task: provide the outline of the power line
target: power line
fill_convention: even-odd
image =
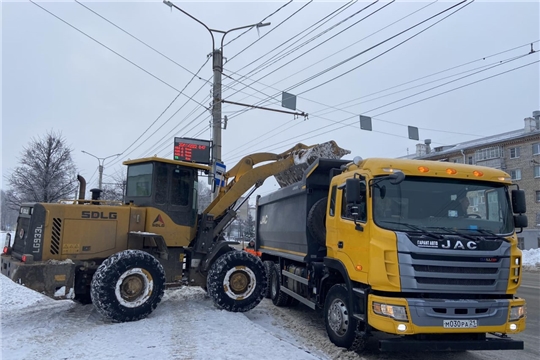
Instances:
[[[302,44],[284,54],[280,57],[274,60],[270,59],[248,73],[254,75],[271,66],[283,59],[289,55],[333,29],[341,24],[357,15],[377,3],[380,0],[376,0],[348,17],[322,32],[313,37]],[[350,29],[361,22],[395,2],[395,0],[390,1],[390,2],[357,21],[308,50],[299,55],[293,59],[288,61],[286,65],[289,65],[332,39]],[[263,76],[266,77],[281,69],[282,68],[277,68]],[[257,69],[260,69],[254,72],[252,72]]]
[[[306,93],[335,80],[359,68],[396,48],[409,41],[444,20],[466,7],[473,3],[474,0],[465,5],[432,24],[426,28],[413,35],[387,50],[375,57],[339,75],[300,93],[298,95]],[[467,0],[464,0],[459,3],[452,6],[434,15],[423,21],[412,26],[405,30],[351,57],[307,79],[292,88],[300,86],[331,70],[332,70],[361,55],[366,52],[385,43],[398,36],[442,14],[465,2]]]
[[[336,64],[314,75],[291,86],[284,90],[285,92],[289,91],[310,81],[311,81],[327,72],[328,72],[363,54],[374,49],[379,46],[404,33],[444,13],[467,1],[464,0],[459,3],[448,8],[404,30],[393,36],[382,41],[377,44],[372,46],[367,49],[360,52],[351,57]],[[465,5],[426,28],[394,46],[389,49],[354,68],[312,88],[297,94],[300,95],[330,82],[368,63],[385,54],[408,41],[440,22],[474,2],[474,0],[472,2],[465,4]],[[230,117],[231,119],[250,110],[246,109]],[[256,103],[259,105],[268,101],[269,100]],[[281,92],[272,96],[271,98],[278,96]]]
[[[336,55],[341,52],[374,35],[401,21],[413,15],[434,4],[438,2],[438,0],[434,0],[436,1],[431,2],[424,6],[406,15],[391,23],[368,35],[341,49],[326,57],[316,62],[310,64],[304,67],[295,74],[297,75],[303,72],[327,59]],[[287,77],[278,81],[267,87],[273,86],[289,78]]]
[[[77,31],[99,44],[115,54],[147,74],[169,87],[178,92],[182,92],[170,84],[151,73],[140,66],[117,52],[86,33],[76,27],[38,4],[31,0],[29,0],[30,2],[43,10],[56,18]],[[199,103],[198,104],[204,107],[205,106]],[[187,97],[187,95],[181,94]],[[191,99],[191,100],[196,102],[195,100]]]
[[[313,0],[309,0],[306,4],[289,16],[266,33],[264,34],[256,40],[247,46],[242,50],[229,59],[228,60],[227,62],[229,62],[248,49],[253,45],[272,32],[278,28],[284,23],[289,20],[313,2]]]
[[[425,98],[419,100],[372,116],[372,118],[380,116],[385,114],[391,112],[428,100],[433,98],[480,82],[505,74],[540,62],[540,60],[537,60],[530,63],[513,68],[487,77],[471,82]],[[315,116],[315,117],[330,121],[334,122],[333,123],[299,135],[297,135],[293,138],[298,142],[323,134],[317,134],[308,138],[302,138],[302,140],[297,139],[301,136],[313,133],[333,126],[337,124],[342,124],[344,125],[333,129],[324,131],[325,134],[351,126],[357,127],[357,121],[349,123],[345,123],[346,121],[355,118],[356,120],[359,116],[355,115],[354,116],[348,117],[340,121],[335,121],[325,118],[319,116]],[[273,144],[279,144],[294,139],[292,138]],[[384,134],[406,138],[399,135],[386,133]]]

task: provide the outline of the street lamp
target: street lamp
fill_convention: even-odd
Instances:
[[[216,162],[221,162],[221,150],[222,146],[221,133],[221,118],[222,114],[221,103],[223,60],[223,44],[225,36],[229,33],[238,30],[255,27],[259,28],[270,25],[270,22],[264,23],[259,22],[259,23],[233,28],[226,31],[212,29],[196,18],[180,8],[168,0],[164,0],[163,3],[172,8],[175,8],[199,23],[207,29],[211,36],[212,40],[213,72],[214,72],[213,83],[212,124],[212,139],[213,143],[212,156],[212,163],[215,167]],[[214,32],[223,34],[219,49],[215,48]],[[212,192],[212,199],[215,199],[216,193]]]
[[[94,155],[83,150],[80,151],[95,158],[98,160],[99,168],[99,189],[102,190],[102,180],[104,165],[105,160],[112,157],[116,157],[122,155],[120,154],[115,154],[104,158],[100,158]]]

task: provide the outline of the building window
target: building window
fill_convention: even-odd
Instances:
[[[472,156],[468,156],[468,164],[473,164],[473,157]]]
[[[520,169],[510,170],[511,179],[514,180],[521,180],[521,171]]]
[[[540,165],[536,165],[535,167],[534,165],[534,177],[536,178],[540,177]]]
[[[540,202],[540,191],[536,191],[536,202]]]
[[[510,148],[510,158],[519,158],[520,156],[520,147]]]
[[[536,247],[540,248],[540,237],[537,238],[538,246]]]
[[[518,237],[518,248],[522,250],[524,250],[524,238],[522,237]]]
[[[452,162],[457,163],[463,163],[463,159],[461,158],[457,158],[452,160],[454,161]]]
[[[492,159],[501,157],[501,148],[499,147],[490,147],[492,148],[487,148],[475,151],[475,158],[476,162],[484,160]]]
[[[533,155],[537,155],[540,154],[540,143],[536,143],[532,145],[532,151]]]
[[[540,213],[536,213],[536,226],[540,226]]]

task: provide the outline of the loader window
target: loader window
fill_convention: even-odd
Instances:
[[[171,187],[171,205],[185,206],[188,205],[191,191],[193,184],[192,171],[180,169],[174,169],[172,176]]]
[[[158,204],[165,204],[167,200],[167,194],[168,172],[168,166],[165,164],[155,162],[156,170],[156,181],[155,202]]]
[[[150,196],[152,187],[152,164],[141,164],[133,165],[129,166],[128,170],[127,183],[127,196]]]

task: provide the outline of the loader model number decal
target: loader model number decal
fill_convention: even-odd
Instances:
[[[165,227],[165,224],[161,216],[161,215],[158,214],[153,223],[152,222],[152,227]]]
[[[82,211],[82,213],[81,218],[88,219],[117,219],[117,213],[115,212],[109,212],[109,213],[93,211]]]
[[[33,253],[39,253],[40,251],[42,239],[43,231],[43,225],[39,225],[41,226],[37,226],[34,231],[33,248]]]

